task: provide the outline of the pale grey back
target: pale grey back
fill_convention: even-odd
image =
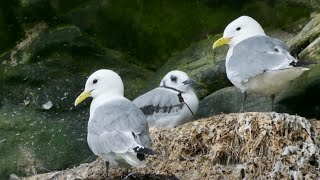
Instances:
[[[279,69],[291,68],[290,62],[296,61],[289,53],[289,48],[282,41],[266,36],[255,36],[242,41],[233,48],[233,53],[227,65],[229,70],[237,73],[238,78],[243,82],[247,81],[250,78],[267,71],[271,70],[275,67],[279,67]]]
[[[89,122],[88,127],[88,142],[90,147],[95,154],[113,152],[119,153],[123,153],[133,149],[131,149],[134,145],[139,144],[144,147],[150,148],[151,142],[149,136],[149,130],[147,120],[145,116],[140,109],[135,106],[132,102],[124,98],[118,100],[107,103],[101,106],[96,109],[92,118]]]

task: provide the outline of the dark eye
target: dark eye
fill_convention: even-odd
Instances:
[[[172,82],[176,82],[177,81],[177,77],[172,75],[171,77],[170,77]]]
[[[93,84],[95,84],[99,81],[96,79],[95,79],[93,80]]]
[[[241,27],[237,27],[236,30],[239,31],[241,30]]]
[[[274,50],[275,52],[279,52],[279,49],[278,48],[274,48]]]

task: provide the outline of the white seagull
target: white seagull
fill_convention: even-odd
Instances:
[[[187,74],[181,71],[176,70],[168,72],[161,81],[160,86],[136,98],[133,103],[142,110],[147,117],[149,125],[149,127],[158,127],[173,128],[192,120],[198,108],[198,99],[191,85],[195,83],[194,79],[189,78]]]
[[[229,49],[226,58],[226,70],[228,79],[244,94],[241,109],[240,111],[243,111],[243,107],[248,93],[260,94],[261,95],[270,96],[272,100],[272,111],[273,109],[274,99],[276,95],[288,88],[292,80],[300,76],[305,71],[309,68],[298,67],[301,63],[291,55],[288,46],[278,39],[272,38],[266,35],[263,29],[257,21],[250,17],[246,16],[241,16],[230,23],[224,30],[223,37],[217,40],[213,45],[213,49],[228,43]]]
[[[146,164],[146,159],[145,155],[151,155],[155,153],[150,149],[151,143],[149,136],[149,131],[147,119],[143,112],[130,101],[123,96],[124,92],[123,82],[118,74],[110,70],[104,69],[95,72],[87,79],[84,92],[79,95],[75,101],[75,106],[88,97],[93,97],[90,108],[90,115],[88,125],[88,131],[87,140],[89,146],[95,155],[99,156],[106,161],[106,175],[108,178],[108,166],[117,167],[128,168],[132,166],[135,167],[144,167]]]

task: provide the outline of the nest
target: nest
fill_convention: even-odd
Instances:
[[[186,124],[174,129],[152,129],[150,133],[153,143],[153,148],[159,154],[148,157],[148,167],[140,169],[133,168],[129,171],[142,176],[151,174],[162,175],[179,179],[280,179],[320,179],[320,151],[317,143],[315,129],[307,119],[297,116],[275,113],[243,113],[241,114],[224,114],[196,121]],[[92,163],[83,165],[76,168],[59,172],[51,173],[51,178],[46,177],[46,179],[95,179],[103,178],[104,174],[104,166],[102,160],[98,160]],[[116,179],[122,176],[124,170],[118,169],[111,169],[110,176]],[[44,178],[44,176],[38,175],[39,179]],[[36,179],[37,175],[32,178]]]

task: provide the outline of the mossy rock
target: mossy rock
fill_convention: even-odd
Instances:
[[[265,26],[278,27],[282,27],[303,17],[307,17],[310,12],[303,3],[294,4],[287,1],[264,1],[242,0],[236,2],[232,0],[215,0],[185,1],[181,0],[175,1],[166,0],[161,2],[155,1],[105,0],[72,0],[68,1],[58,0],[21,0],[11,4],[14,9],[12,17],[16,17],[26,28],[40,22],[45,22],[51,27],[64,24],[75,25],[95,42],[104,47],[110,48],[125,53],[133,58],[131,63],[150,69],[154,71],[164,64],[174,52],[181,51],[189,46],[193,42],[200,40],[211,34],[221,33],[227,24],[235,18],[244,14],[253,16],[255,18]]]
[[[316,62],[320,63],[320,35],[319,33],[319,37],[310,44],[299,54],[300,58],[311,61],[311,60]]]
[[[320,37],[320,14],[318,13],[319,14],[314,14],[310,22],[302,29],[300,33],[289,41],[288,44],[293,52],[295,52],[298,54],[303,50],[311,43],[319,37]],[[303,58],[303,53],[301,58]]]
[[[79,107],[75,108],[73,102],[83,89],[87,77],[96,70],[104,68],[112,69],[121,75],[125,85],[125,93],[127,97],[131,98],[141,93],[142,89],[147,78],[151,76],[151,72],[126,61],[131,58],[123,53],[101,47],[92,41],[74,26],[62,26],[51,29],[46,26],[42,26],[32,33],[15,48],[0,57],[1,65],[1,112],[0,123],[1,135],[5,140],[2,144],[10,143],[0,147],[5,149],[1,155],[0,175],[7,175],[11,173],[17,173],[21,174],[34,173],[31,166],[37,171],[42,172],[48,170],[62,169],[72,165],[80,163],[92,155],[86,142],[86,130],[89,110],[88,106],[90,101],[87,101]],[[29,139],[20,141],[15,134],[19,134]],[[42,106],[50,100],[53,106],[48,108]],[[47,127],[49,131],[43,128]],[[31,164],[29,169],[29,160]]]
[[[225,57],[228,47],[223,47],[218,50],[212,50],[212,45],[215,40],[222,35],[218,35],[213,37],[209,37],[196,43],[191,44],[188,48],[181,52],[177,53],[171,58],[169,59],[167,63],[158,70],[148,81],[147,87],[145,91],[152,89],[158,86],[161,80],[165,74],[172,70],[180,70],[186,72],[189,76],[197,81],[198,85],[195,85],[194,87],[199,98],[202,98],[214,91],[230,85],[230,83],[226,76],[225,63]]]
[[[88,116],[88,112],[59,113],[59,115],[52,113],[38,111],[19,105],[5,105],[0,110],[0,134],[1,138],[0,143],[0,148],[1,152],[0,157],[0,178],[3,179],[12,173],[16,173],[22,175],[28,174],[31,175],[37,172],[45,172],[50,170],[66,168],[72,165],[82,162],[87,161],[92,155],[86,143],[86,127],[87,121],[84,119]]]
[[[320,3],[319,1],[311,0],[284,0],[286,1],[281,0],[277,0],[277,2],[284,2],[290,5],[299,6],[301,6],[307,8],[309,10],[320,10]]]
[[[307,9],[306,9],[304,5],[293,4],[289,3],[286,1],[277,0],[273,1],[266,1],[260,0],[256,1],[252,0],[254,1],[249,1],[245,4],[243,6],[241,11],[243,14],[248,15],[252,17],[265,27],[282,28],[289,24],[290,24],[304,17],[308,17],[311,11]]]
[[[278,112],[284,112],[292,114],[296,114],[310,118],[320,118],[320,103],[313,99],[319,99],[320,83],[320,64],[309,66],[310,70],[306,72],[301,76],[291,82],[290,88],[281,93],[276,98],[275,110]],[[199,106],[198,115],[200,117],[208,117],[209,115],[223,113],[239,112],[242,101],[242,96],[239,90],[233,87],[234,88],[225,88],[211,94],[201,101]],[[299,56],[303,60],[307,60],[319,63],[320,57],[320,53],[319,44],[320,40],[318,31],[319,27],[319,15],[314,15],[312,19],[302,30],[299,34],[290,39],[288,44],[296,51],[300,52],[302,47],[303,49]],[[251,95],[252,98],[249,97],[244,108],[245,111],[254,111],[263,112],[271,110],[271,100],[267,97],[262,97]],[[282,39],[287,39],[279,37]]]
[[[120,52],[100,47],[80,32],[79,29],[73,26],[65,26],[49,30],[43,28],[35,35],[31,33],[32,36],[21,42],[19,47],[1,56],[0,59],[3,63],[1,78],[6,85],[3,90],[10,92],[5,98],[15,103],[21,103],[25,101],[29,101],[31,106],[40,107],[44,103],[50,100],[54,103],[54,107],[61,110],[67,110],[71,108],[75,97],[79,94],[85,83],[86,77],[90,75],[93,71],[104,68],[115,70],[123,79],[126,89],[125,93],[127,97],[132,98],[139,94],[144,86],[145,80],[150,76],[151,72],[128,62],[132,58]]]
[[[1,1],[0,4],[0,41],[1,39],[0,48],[0,55],[4,52],[9,50],[14,47],[16,42],[25,35],[24,34],[24,33],[21,25],[16,18],[15,14],[15,10],[14,3],[11,1]]]

